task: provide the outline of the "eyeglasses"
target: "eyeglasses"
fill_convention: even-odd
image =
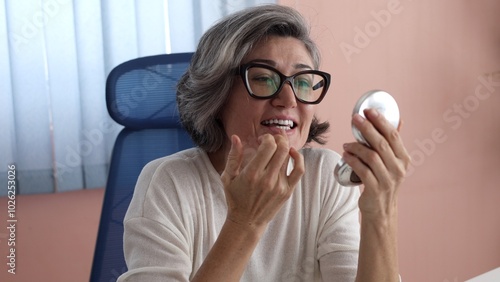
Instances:
[[[275,97],[283,87],[284,83],[287,82],[291,85],[294,94],[297,100],[306,104],[319,104],[324,97],[330,85],[330,74],[316,70],[309,70],[301,71],[291,76],[286,76],[274,68],[264,64],[252,63],[240,65],[239,71],[249,95],[257,99],[269,99]]]

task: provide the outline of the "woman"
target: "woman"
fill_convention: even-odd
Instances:
[[[314,115],[316,106],[326,94],[330,81],[329,74],[319,71],[319,53],[301,16],[293,9],[275,5],[267,5],[244,10],[227,17],[207,31],[201,39],[188,71],[178,84],[178,103],[181,120],[198,147],[156,160],[147,165],[139,177],[134,196],[125,219],[124,251],[129,270],[118,280],[126,281],[398,281],[397,244],[397,191],[403,179],[409,159],[398,133],[383,117],[373,110],[366,110],[366,120],[356,114],[352,121],[374,147],[370,148],[355,142],[346,144],[343,156],[363,181],[365,188],[360,197],[358,188],[340,186],[332,174],[340,156],[330,150],[305,148],[308,142],[323,142],[322,135],[328,128],[328,122],[319,122]],[[359,224],[359,212],[363,218]]]

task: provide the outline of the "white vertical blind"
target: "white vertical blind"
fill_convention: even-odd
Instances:
[[[8,164],[16,164],[17,182],[17,192],[25,194],[36,193],[48,193],[80,189],[104,187],[114,139],[121,127],[111,120],[105,106],[105,83],[107,74],[118,64],[134,58],[171,52],[193,52],[200,36],[213,22],[228,13],[245,7],[275,1],[260,1],[150,0],[146,1],[134,0],[2,0],[0,7],[0,183],[6,183]],[[0,189],[0,197],[7,194],[7,189]]]

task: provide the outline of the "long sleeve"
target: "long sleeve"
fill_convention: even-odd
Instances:
[[[118,281],[188,281],[202,262],[216,238],[222,224],[221,214],[225,208],[225,204],[217,174],[205,168],[206,160],[197,161],[192,159],[200,158],[195,149],[185,152],[181,155],[154,161],[146,166],[141,173],[135,188],[134,195],[124,220],[124,254],[129,271],[120,277]]]
[[[359,197],[359,192],[358,188],[346,187],[340,187],[339,189],[344,190],[339,197],[345,199],[337,203],[334,213],[330,216],[320,232],[320,236],[318,242],[318,256],[320,263],[321,275],[323,281],[334,281],[351,282],[355,281],[357,269],[360,237],[359,220],[359,210],[357,205],[357,201]]]
[[[339,185],[333,174],[334,167],[341,157],[337,154],[328,150],[319,150],[319,157],[312,158],[316,160],[308,168],[319,172],[316,176],[312,175],[306,176],[315,178],[318,180],[307,179],[308,183],[318,183],[321,193],[318,205],[319,209],[317,241],[317,258],[321,275],[322,281],[332,281],[351,282],[355,280],[357,269],[360,238],[360,230],[358,201],[360,193],[359,187],[344,187]]]
[[[192,149],[155,161],[145,166],[137,183],[133,198],[125,218],[124,253],[129,270],[119,278],[119,282],[130,281],[189,281],[201,265],[217,238],[226,216],[227,207],[220,177],[212,166],[206,154],[200,149]],[[291,197],[270,223],[255,249],[242,277],[241,282],[262,281],[325,281],[329,280],[351,282],[356,274],[359,243],[359,227],[357,201],[359,196],[359,188],[340,187],[333,176],[333,170],[340,157],[334,152],[324,149],[303,149],[306,171]]]

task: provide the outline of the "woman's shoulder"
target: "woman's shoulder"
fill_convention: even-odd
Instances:
[[[136,183],[134,191],[134,195],[129,209],[128,218],[143,216],[147,214],[154,217],[158,214],[165,214],[163,211],[167,206],[178,213],[182,213],[182,208],[179,203],[187,203],[198,192],[194,190],[199,188],[201,183],[207,184],[202,188],[207,189],[213,178],[207,154],[200,148],[191,148],[160,158],[151,161],[143,168]]]
[[[176,171],[180,170],[185,172],[185,169],[194,165],[200,162],[204,162],[204,152],[202,149],[195,147],[196,148],[191,148],[181,151],[175,153],[170,155],[155,159],[146,164],[142,171],[142,174],[147,173],[153,173],[157,171],[166,169],[170,171]]]
[[[163,187],[181,183],[186,184],[198,181],[202,181],[206,178],[211,181],[214,169],[205,151],[197,147],[184,150],[171,155],[156,159],[151,161],[145,165],[141,172],[137,182],[136,188],[141,187],[148,190],[150,186],[159,186]]]

